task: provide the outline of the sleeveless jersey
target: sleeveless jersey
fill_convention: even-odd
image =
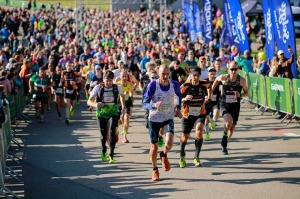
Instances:
[[[160,87],[159,80],[156,80],[156,89],[151,101],[153,103],[155,103],[159,101],[162,101],[162,104],[160,108],[158,109],[154,109],[149,111],[149,120],[153,122],[163,122],[174,118],[174,101],[175,93],[174,86],[171,80],[169,80],[170,87],[168,91],[162,91]]]
[[[221,102],[226,103],[237,103],[241,100],[235,96],[234,91],[241,93],[242,87],[240,84],[240,77],[238,74],[237,77],[236,81],[232,82],[230,81],[229,76],[228,76],[223,84],[222,89],[221,98]]]

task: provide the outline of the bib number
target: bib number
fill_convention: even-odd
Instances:
[[[201,111],[201,107],[189,107],[189,115],[195,116],[199,116]]]
[[[112,103],[114,101],[114,97],[103,97],[104,103]]]
[[[69,94],[73,94],[74,90],[72,90],[66,89],[66,93]]]
[[[171,105],[162,105],[159,109],[159,111],[165,114],[166,114],[170,111]]]
[[[226,100],[225,98],[226,103],[233,103],[237,102],[237,98],[236,95],[230,94],[226,94]]]
[[[62,94],[63,93],[63,89],[61,88],[57,88],[56,90],[56,94]]]

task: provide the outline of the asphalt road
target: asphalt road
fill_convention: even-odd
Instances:
[[[214,198],[252,198],[289,198],[294,199],[300,197],[300,154],[300,125],[295,121],[288,125],[280,124],[280,120],[275,118],[271,113],[265,113],[262,117],[259,113],[255,114],[254,105],[248,104],[242,109],[239,123],[233,138],[229,144],[229,156],[221,155],[220,139],[222,135],[222,119],[219,119],[216,131],[211,133],[212,140],[203,144],[203,148],[200,155],[203,166],[195,168],[192,163],[194,151],[193,133],[186,148],[187,156],[187,168],[180,168],[178,164],[179,156],[179,140],[181,127],[177,117],[175,127],[175,141],[174,146],[168,156],[171,163],[172,169],[168,172],[162,171],[160,159],[159,166],[161,181],[157,182],[151,182],[152,167],[149,158],[149,138],[148,133],[143,123],[143,111],[140,107],[140,96],[136,97],[134,114],[128,136],[130,143],[126,144],[119,142],[116,149],[117,164],[109,164],[101,161],[100,133],[97,128],[94,114],[86,110],[86,100],[82,100],[80,105],[75,108],[75,115],[71,120],[71,126],[65,125],[62,119],[57,121],[53,103],[51,111],[46,114],[44,124],[39,124],[34,116],[34,112],[27,109],[26,113],[29,117],[29,121],[21,121],[16,133],[16,138],[25,145],[22,149],[14,146],[12,151],[22,158],[20,166],[8,161],[8,165],[17,170],[20,175],[21,182],[17,182],[8,177],[6,185],[21,197],[32,199],[55,199],[134,198]]]

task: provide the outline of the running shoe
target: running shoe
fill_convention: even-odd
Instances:
[[[159,171],[157,170],[153,170],[152,179],[154,181],[159,181],[160,180],[159,175]]]
[[[196,158],[194,158],[193,162],[196,168],[197,167],[201,167],[202,165],[200,161],[200,158],[198,157]]]
[[[129,133],[127,131],[123,130],[121,134],[123,135],[127,135]]]
[[[129,139],[128,141],[127,137],[124,137],[122,141],[124,143],[129,143]]]
[[[80,101],[78,100],[76,100],[76,105],[80,105]]]
[[[70,119],[67,118],[65,121],[66,124],[69,125],[70,125]]]
[[[70,116],[74,116],[74,109],[71,105],[70,110]]]
[[[108,155],[103,153],[102,151],[101,156],[101,158],[103,162],[107,161],[107,159]]]
[[[51,110],[49,106],[47,109],[48,112]]]
[[[91,106],[87,109],[91,112],[93,111],[93,107]]]
[[[223,155],[228,155],[228,151],[226,147],[223,147],[222,151]]]
[[[169,171],[171,168],[171,166],[167,157],[167,155],[163,156],[163,152],[160,153],[160,158],[162,162],[162,167],[164,170],[165,171]]]
[[[164,145],[164,138],[159,136],[158,139],[158,145],[159,147],[163,147]]]
[[[181,156],[179,160],[179,164],[180,168],[185,168],[186,166],[185,156]]]
[[[110,164],[114,164],[116,161],[113,157],[109,156],[109,162]]]
[[[36,118],[40,118],[40,112],[38,111],[37,110],[35,114]]]
[[[210,127],[213,132],[216,128],[216,122],[212,120],[211,121],[211,127]]]
[[[210,141],[210,135],[211,134],[207,133],[205,135],[205,141]]]
[[[43,123],[44,121],[44,120],[41,116],[39,119],[39,123]]]

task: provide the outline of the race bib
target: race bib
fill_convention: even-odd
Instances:
[[[217,95],[212,95],[211,98],[212,101],[217,101]]]
[[[103,99],[104,101],[102,102],[107,103],[112,103],[114,101],[114,97],[103,97]]]
[[[225,102],[228,103],[233,103],[237,102],[237,98],[236,95],[232,94],[227,94],[226,92],[226,97]]]
[[[189,107],[189,115],[195,116],[199,116],[201,112],[201,107]]]
[[[69,94],[73,94],[74,92],[74,90],[72,90],[66,89],[66,93]]]
[[[165,114],[169,113],[171,106],[172,105],[162,105],[159,109],[159,111]]]
[[[62,94],[63,92],[63,88],[57,88],[56,91],[57,94]]]

